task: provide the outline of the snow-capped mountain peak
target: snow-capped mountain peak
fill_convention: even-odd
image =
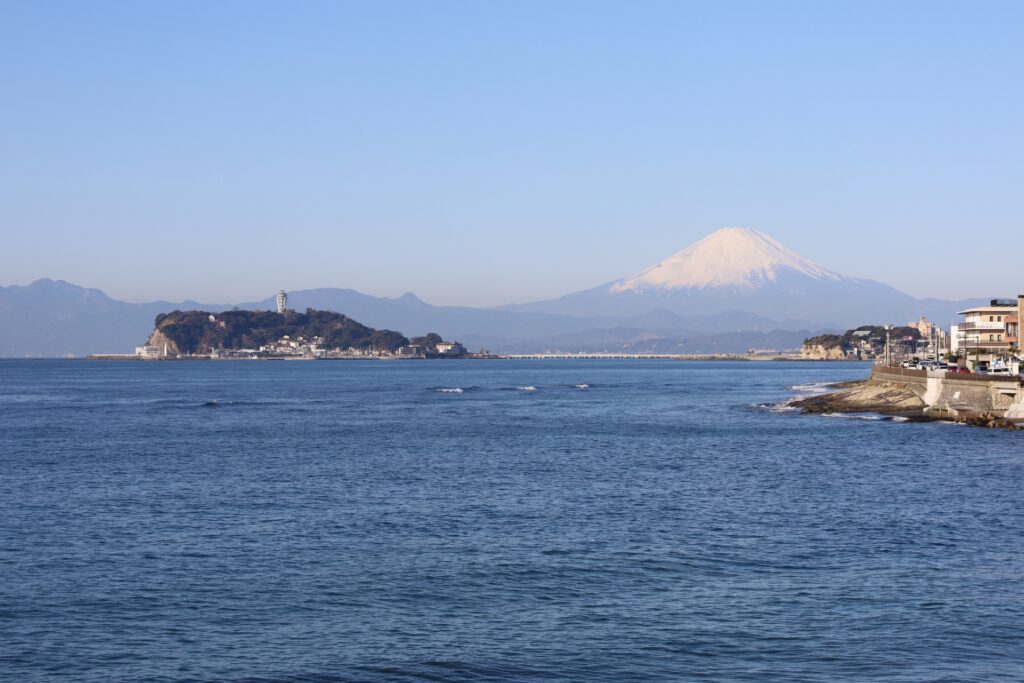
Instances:
[[[735,287],[750,288],[766,281],[774,281],[783,271],[791,271],[817,280],[828,281],[850,280],[846,276],[830,271],[789,249],[770,236],[749,228],[727,227],[718,230],[674,255],[639,273],[613,284],[611,293],[650,289],[667,290],[687,288]]]

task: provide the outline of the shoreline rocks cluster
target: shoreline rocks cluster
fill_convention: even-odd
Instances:
[[[982,427],[1007,429],[1013,431],[1024,430],[1024,426],[987,412],[957,417],[937,417],[926,413],[924,400],[905,385],[869,379],[835,384],[828,387],[836,391],[790,401],[787,405],[801,409],[804,414],[850,413],[873,413],[901,417],[910,422],[924,422],[944,420]]]
[[[923,400],[907,388],[896,384],[874,383],[866,380],[836,384],[828,387],[839,390],[791,401],[789,405],[800,408],[807,414],[840,413],[877,413],[916,419],[927,419],[923,412],[925,405]]]

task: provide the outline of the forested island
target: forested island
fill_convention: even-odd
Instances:
[[[217,313],[202,311],[176,311],[156,316],[154,329],[144,347],[137,348],[137,355],[145,357],[303,357],[329,358],[334,357],[461,357],[466,351],[458,342],[445,342],[440,335],[434,333],[411,339],[396,331],[373,329],[337,312],[308,309],[304,313],[288,310],[281,313],[268,311],[235,310]]]

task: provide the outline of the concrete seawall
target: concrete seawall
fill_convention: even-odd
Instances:
[[[874,366],[868,384],[899,386],[904,388],[920,398],[924,404],[923,414],[927,417],[961,419],[975,419],[989,416],[1015,422],[1024,422],[1024,388],[1017,378],[994,378],[981,375],[970,375]]]

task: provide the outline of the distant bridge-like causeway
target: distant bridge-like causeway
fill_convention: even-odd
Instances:
[[[553,352],[551,353],[525,354],[501,354],[499,358],[506,359],[566,360],[585,359],[603,360],[608,359],[619,359],[684,360],[769,360],[774,358],[793,357],[783,353],[769,355],[751,354],[674,354],[640,353],[636,354],[611,352],[597,353],[569,353]]]

